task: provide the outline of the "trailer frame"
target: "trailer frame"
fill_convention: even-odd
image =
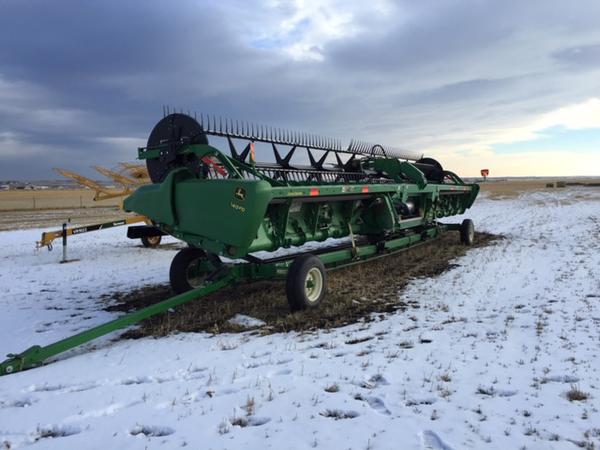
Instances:
[[[268,279],[285,279],[289,269],[295,259],[301,255],[312,254],[318,257],[329,271],[392,255],[439,236],[448,230],[461,231],[461,240],[466,221],[472,223],[467,219],[461,224],[444,224],[437,222],[432,225],[406,230],[401,235],[377,242],[361,242],[354,239],[349,243],[344,243],[335,247],[323,248],[316,251],[291,254],[281,257],[270,259],[247,258],[247,262],[226,264],[219,268],[207,278],[205,284],[190,291],[169,298],[160,302],[45,346],[35,345],[22,352],[8,354],[7,359],[0,364],[0,376],[17,372],[42,365],[48,359],[105,335],[127,327],[188,302],[199,299],[228,286]]]

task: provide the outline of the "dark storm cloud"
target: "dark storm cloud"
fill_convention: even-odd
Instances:
[[[42,176],[50,164],[74,166],[79,170],[92,163],[130,158],[136,150],[131,148],[131,155],[122,155],[122,150],[98,141],[101,136],[140,136],[140,144],[159,115],[162,103],[190,107],[200,97],[212,98],[211,86],[223,84],[223,67],[219,67],[219,61],[231,59],[250,67],[254,64],[252,51],[241,51],[241,46],[231,40],[223,17],[210,7],[200,7],[194,2],[177,2],[176,6],[170,2],[134,1],[63,1],[57,2],[13,1],[3,2],[0,20],[0,81],[5,81],[7,91],[23,90],[23,98],[13,99],[13,105],[0,105],[0,132],[16,134],[20,142],[29,147],[22,152],[28,156],[32,147],[47,146],[49,151],[42,160],[12,155],[2,162],[1,177],[20,175]],[[47,109],[50,116],[69,115],[71,120],[39,120],[34,111]],[[33,87],[38,91],[34,99],[26,93]]]
[[[354,137],[398,143],[415,148],[465,141],[464,135],[485,134],[482,130],[511,125],[515,121],[590,97],[598,85],[588,60],[597,58],[596,18],[600,12],[600,3],[593,1],[567,5],[563,2],[426,1],[393,3],[386,14],[366,13],[355,16],[352,23],[362,31],[322,43],[316,51],[323,60],[293,60],[279,46],[301,38],[313,25],[310,19],[301,20],[286,36],[270,37],[296,9],[289,3],[268,7],[256,2],[71,0],[43,1],[4,0],[0,7],[0,178],[52,176],[48,168],[56,166],[82,171],[92,164],[109,165],[135,157],[135,145],[143,145],[152,125],[160,118],[164,104],[345,138]],[[341,6],[353,10],[351,1]],[[575,74],[570,67],[581,67]]]

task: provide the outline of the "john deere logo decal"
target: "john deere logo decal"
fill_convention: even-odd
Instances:
[[[246,194],[246,190],[240,187],[237,187],[235,190],[234,195],[236,199],[241,200],[245,200]]]

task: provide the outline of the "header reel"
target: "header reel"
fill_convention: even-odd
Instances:
[[[264,171],[267,176],[284,181],[291,180],[346,182],[352,180],[356,181],[365,177],[372,179],[375,174],[366,172],[361,166],[361,161],[366,158],[392,158],[413,161],[415,166],[421,170],[429,181],[439,183],[443,182],[445,175],[443,168],[437,161],[417,153],[378,144],[374,144],[352,139],[347,147],[343,147],[340,140],[306,133],[287,130],[235,120],[219,118],[201,114],[199,119],[182,113],[172,113],[167,115],[156,124],[151,133],[147,143],[147,149],[160,148],[160,158],[146,159],[149,176],[154,183],[161,183],[172,169],[186,167],[197,176],[208,173],[208,167],[202,162],[212,165],[210,161],[200,161],[195,154],[178,154],[178,149],[190,144],[208,144],[208,135],[222,137],[227,139],[232,158],[240,162],[253,164],[258,169]],[[255,162],[253,158],[253,145],[256,141],[271,144],[276,163]],[[299,147],[306,150],[310,165],[292,164],[291,159]],[[236,149],[234,139],[249,141],[241,152]],[[327,163],[327,157],[331,154],[335,155],[335,163]],[[290,147],[285,155],[277,145]],[[343,154],[351,155],[345,161],[341,158]],[[314,151],[322,152],[318,157]]]

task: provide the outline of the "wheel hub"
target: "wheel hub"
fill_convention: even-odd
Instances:
[[[305,284],[305,291],[307,299],[312,302],[316,301],[319,297],[323,288],[323,278],[321,273],[318,268],[313,268],[308,271]]]

